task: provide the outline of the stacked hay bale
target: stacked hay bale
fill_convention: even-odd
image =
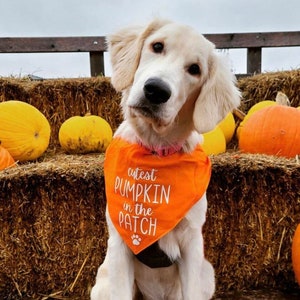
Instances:
[[[73,299],[88,299],[89,291],[94,282],[97,269],[104,257],[106,250],[106,238],[104,182],[102,169],[103,155],[99,154],[81,155],[66,155],[59,152],[57,135],[59,127],[64,120],[73,115],[84,115],[87,110],[106,118],[115,130],[121,120],[119,105],[120,95],[115,92],[107,78],[89,78],[91,79],[51,80],[39,82],[17,79],[0,79],[0,100],[17,99],[31,103],[42,111],[51,123],[52,131],[51,150],[36,162],[26,163],[0,173],[0,299],[30,299],[62,299],[63,297]],[[231,289],[236,290],[250,288],[296,288],[291,262],[291,240],[295,227],[300,221],[299,201],[300,197],[300,166],[299,161],[260,155],[248,155],[232,152],[212,157],[213,167],[212,179],[208,190],[209,206],[207,222],[205,226],[205,240],[206,254],[216,269],[218,295]],[[279,89],[288,95],[294,107],[299,105],[299,96],[293,89],[299,89],[300,71],[295,71],[259,75],[238,81],[244,97],[244,111],[257,102],[273,96]]]
[[[0,299],[39,299],[58,298],[65,296],[83,299],[88,298],[88,292],[94,280],[97,268],[101,262],[106,250],[106,226],[105,219],[104,180],[102,172],[102,164],[103,158],[97,154],[80,156],[64,155],[56,155],[43,161],[22,165],[17,168],[12,168],[0,173]]]
[[[300,208],[299,204],[300,196],[300,163],[295,159],[286,159],[264,155],[255,155],[232,153],[212,157],[213,169],[212,178],[208,191],[208,216],[205,228],[205,235],[206,253],[215,267],[218,287],[219,291],[264,288],[272,288],[286,290],[297,288],[291,264],[291,241],[296,227],[300,222]]]
[[[275,100],[277,92],[281,91],[282,92],[287,95],[291,102],[291,106],[296,107],[300,106],[300,69],[295,69],[297,70],[279,72],[265,73],[259,74],[255,76],[242,78],[238,81],[238,85],[242,93],[243,100],[242,102],[241,109],[246,113],[252,105],[263,100]]]
[[[55,148],[59,145],[58,140],[58,132],[61,125],[65,120],[73,116],[83,116],[88,112],[102,117],[108,121],[113,129],[116,129],[121,120],[121,115],[119,107],[120,94],[116,93],[110,83],[110,79],[103,77],[97,77],[95,78],[67,79],[36,81],[32,81],[25,79],[17,80],[19,79],[9,78],[0,79],[0,102],[13,99],[28,102],[40,110],[46,117],[49,121],[52,129],[51,135],[50,148]]]
[[[47,157],[43,161],[23,165],[0,173],[0,250],[0,299],[18,299],[22,297],[37,299],[44,297],[70,297],[70,299],[88,299],[90,289],[95,279],[97,268],[105,257],[107,236],[105,220],[105,201],[102,166],[103,155],[95,154],[80,156],[59,154]],[[218,294],[232,290],[238,290],[250,288],[267,288],[292,289],[296,288],[291,262],[291,240],[295,227],[300,221],[300,210],[299,206],[300,192],[296,187],[300,187],[300,165],[297,161],[258,155],[249,155],[226,154],[212,157],[213,167],[212,179],[208,191],[209,207],[207,221],[205,227],[205,246],[207,258],[215,265]]]

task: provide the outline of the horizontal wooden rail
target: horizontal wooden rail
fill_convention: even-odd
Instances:
[[[245,33],[223,34],[206,34],[205,36],[216,45],[217,48],[227,49],[234,48],[247,48],[247,74],[261,73],[262,52],[262,48],[269,47],[283,47],[300,46],[300,31],[293,32],[276,32],[254,33]]]
[[[36,37],[32,38],[28,37],[20,38],[0,38],[0,53],[26,53],[49,52],[86,52],[99,51],[101,52],[106,51],[105,41],[105,37],[102,36],[98,37],[94,37]]]
[[[222,34],[205,34],[206,39],[207,38],[215,44],[217,48],[252,48],[277,47],[281,47],[300,46],[300,31],[293,31],[291,32],[276,32],[254,33],[244,33]]]
[[[104,73],[104,56],[103,54],[106,50],[105,37],[101,36],[92,36],[88,37],[36,37],[32,38],[28,37],[20,38],[0,38],[0,53],[38,53],[65,52],[89,52],[90,58],[90,64],[91,76],[97,76]]]
[[[96,76],[104,73],[104,53],[107,49],[104,36],[91,36],[87,37],[24,37],[0,38],[0,53],[36,53],[45,52],[49,53],[54,52],[89,52],[90,60],[91,76]],[[214,43],[218,49],[247,48],[247,74],[261,73],[261,66],[262,48],[267,47],[285,47],[300,46],[300,31],[292,31],[290,32],[276,32],[252,33],[205,34],[205,37]]]

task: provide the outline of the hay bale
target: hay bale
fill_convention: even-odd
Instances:
[[[28,100],[28,95],[25,87],[26,85],[29,81],[25,79],[5,78],[0,78],[0,102],[5,101],[11,99],[17,99],[21,101],[24,101]]]
[[[300,106],[300,96],[299,92],[300,88],[300,69],[296,70],[264,73],[249,77],[242,78],[238,80],[238,86],[242,93],[243,98],[241,108],[246,113],[254,104],[263,100],[275,100],[277,92],[280,91],[286,94],[291,102],[291,106],[295,107]]]
[[[77,115],[84,116],[88,111],[93,114],[98,115],[107,120],[114,131],[118,126],[122,119],[119,106],[120,96],[114,89],[110,83],[110,79],[105,77],[95,77],[93,78],[69,79],[64,79],[37,81],[31,81],[28,79],[0,79],[0,101],[4,101],[12,99],[16,99],[30,103],[42,112],[50,122],[51,132],[50,148],[53,149],[57,148],[59,144],[58,137],[58,132],[61,125],[65,120],[72,116]]]
[[[60,297],[72,295],[72,299],[81,299],[88,298],[89,289],[93,283],[97,268],[105,254],[106,248],[106,229],[104,213],[105,205],[104,196],[104,186],[101,162],[103,158],[98,155],[72,156],[62,155],[57,155],[42,162],[26,164],[0,173],[0,299],[41,299],[45,296],[52,295],[56,300]]]
[[[213,165],[212,179],[208,191],[209,206],[207,222],[205,226],[206,238],[206,252],[211,261],[216,268],[218,290],[238,290],[250,288],[269,288],[292,289],[297,287],[294,276],[291,263],[291,241],[296,226],[300,221],[300,209],[299,205],[300,193],[300,164],[295,160],[289,160],[271,156],[238,154],[227,154],[212,157]]]
[[[102,168],[103,156],[95,154],[77,156],[56,154],[46,156],[43,161],[26,164],[0,173],[0,276],[0,299],[20,299],[21,295],[26,298],[42,299],[42,295],[52,295],[56,297],[70,297],[70,299],[88,299],[89,290],[94,282],[96,271],[106,252],[106,237],[104,183]],[[262,287],[294,288],[296,284],[293,275],[290,256],[292,235],[296,225],[300,222],[299,205],[300,165],[294,161],[285,159],[254,155],[225,154],[212,157],[213,171],[211,183],[208,190],[209,206],[207,222],[205,228],[205,240],[206,254],[213,264],[216,270],[218,293],[234,289]]]
[[[57,134],[62,121],[74,115],[84,115],[88,110],[105,118],[116,129],[122,119],[119,106],[120,96],[112,87],[108,78],[46,80],[42,82],[34,82],[24,79],[0,79],[0,101],[16,99],[30,103],[42,111],[50,122],[52,128],[51,145],[49,150],[39,161],[20,165],[16,168],[0,172],[0,298],[7,299],[33,298],[41,299],[69,297],[71,299],[89,299],[88,295],[98,267],[105,255],[107,234],[105,219],[105,207],[104,184],[102,165],[103,156],[98,154],[75,156],[59,154]],[[259,155],[241,155],[235,152],[212,157],[213,171],[211,183],[208,190],[209,206],[207,222],[205,226],[205,242],[206,254],[216,269],[217,283],[217,293],[221,294],[229,290],[237,290],[251,288],[296,288],[291,262],[291,240],[295,227],[300,221],[300,210],[299,206],[300,166],[295,160]],[[278,90],[286,93],[295,107],[300,105],[299,94],[300,70],[263,74],[241,79],[238,83],[244,98],[242,106],[244,111],[257,102],[268,98],[274,99]]]

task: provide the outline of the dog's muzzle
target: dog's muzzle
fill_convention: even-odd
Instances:
[[[168,84],[159,78],[153,77],[154,78],[150,78],[145,82],[143,90],[145,97],[150,103],[155,104],[161,104],[167,102],[171,95],[171,90]]]

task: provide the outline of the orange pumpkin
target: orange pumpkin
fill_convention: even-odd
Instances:
[[[295,275],[297,281],[300,286],[300,225],[299,223],[294,234],[293,240],[292,243],[292,262],[293,268]]]
[[[300,111],[296,108],[278,105],[273,105],[262,109],[254,113],[249,118],[240,131],[239,147],[243,152],[254,153],[258,153],[288,157],[290,158],[300,154]]]
[[[11,167],[15,165],[15,162],[13,158],[10,153],[9,153],[7,149],[6,149],[0,145],[0,170],[3,170],[9,167]]]

